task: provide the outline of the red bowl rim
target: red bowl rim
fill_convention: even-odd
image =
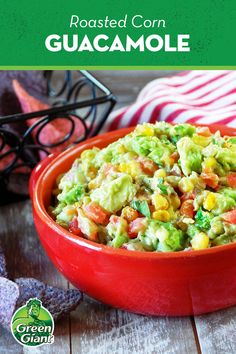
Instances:
[[[35,210],[40,219],[61,236],[83,247],[86,247],[95,251],[101,251],[105,253],[123,257],[130,257],[150,259],[170,259],[181,258],[183,259],[196,257],[225,252],[236,249],[236,242],[224,245],[215,246],[211,248],[200,250],[181,251],[173,252],[145,252],[129,250],[119,248],[115,248],[94,242],[75,235],[71,233],[56,223],[47,212],[42,199],[41,183],[43,178],[45,179],[50,171],[50,168],[60,160],[71,152],[77,149],[87,148],[87,145],[98,142],[102,139],[103,140],[111,136],[116,137],[121,137],[127,134],[135,128],[133,127],[129,127],[106,133],[100,135],[89,139],[70,148],[61,153],[47,165],[42,175],[40,175],[35,185],[32,202]],[[235,128],[213,124],[208,128],[213,128],[214,131],[219,130],[226,131],[226,135],[236,135],[236,128]],[[198,126],[205,126],[207,125],[202,125],[192,124]]]

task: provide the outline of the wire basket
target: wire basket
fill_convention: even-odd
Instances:
[[[44,157],[57,149],[64,149],[73,144],[78,143],[98,134],[101,130],[116,102],[116,98],[108,88],[99,81],[89,72],[83,70],[79,71],[45,71],[44,76],[46,81],[47,91],[47,95],[51,102],[51,108],[39,111],[28,113],[22,113],[0,117],[0,185],[1,191],[0,204],[3,204],[5,199],[11,200],[14,194],[26,195],[27,193],[17,182],[20,175],[26,182],[31,171],[38,162]],[[42,138],[46,131],[50,133],[50,125],[62,124],[62,120],[67,129],[60,138],[52,143],[43,141]],[[31,119],[32,124],[26,124],[26,129],[20,136],[8,127],[21,122],[23,124],[28,123]]]

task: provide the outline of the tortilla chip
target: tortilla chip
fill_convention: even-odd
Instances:
[[[67,290],[61,289],[54,287],[48,286],[42,299],[43,304],[50,312],[55,320],[56,320],[66,315],[75,309],[78,305],[82,299],[82,294],[79,290],[75,289],[69,289]]]
[[[7,276],[6,263],[5,256],[1,247],[0,245],[0,277],[4,277],[7,278]]]
[[[65,119],[58,117],[58,118],[47,124],[42,130],[40,134],[40,142],[46,145],[51,145],[63,140],[64,137],[70,132],[71,128],[71,122]],[[22,86],[17,80],[13,80],[13,87],[18,98],[21,104],[22,109],[24,113],[29,113],[33,112],[47,109],[51,108],[50,106],[30,95]],[[50,152],[54,153],[62,151],[71,144],[78,140],[85,133],[83,124],[77,119],[71,116],[71,118],[75,125],[74,131],[71,137],[65,142],[56,147],[50,148]],[[27,121],[28,126],[31,126],[39,121],[42,117],[34,118]],[[37,137],[36,136],[37,127],[32,133],[33,137]],[[45,154],[41,152],[39,157],[44,158]]]
[[[16,303],[19,296],[19,289],[17,284],[10,280],[3,277],[0,277],[0,324],[4,327],[8,329],[10,328],[11,319],[16,307]]]
[[[36,297],[40,300],[43,296],[46,286],[45,284],[38,280],[33,278],[16,278],[15,281],[19,288],[19,297],[16,304],[17,308],[23,306],[30,298],[34,298]]]
[[[79,290],[73,289],[66,290],[44,284],[44,283],[33,278],[19,278],[14,281],[19,287],[19,298],[17,302],[17,308],[23,305],[31,298],[36,297],[41,300],[43,304],[50,312],[55,320],[64,316],[69,313],[77,307],[82,298],[82,294]]]
[[[47,99],[46,93],[47,91],[47,83],[44,77],[44,71],[12,71],[14,70],[6,71],[0,70],[0,116],[6,116],[20,113],[22,112],[21,105],[13,89],[12,84],[12,80],[17,79],[26,87],[37,97],[41,99]],[[12,133],[17,137],[21,137],[27,129],[27,125],[22,121],[18,122],[4,124],[4,129]],[[15,154],[12,153],[0,160],[0,170],[2,170],[13,161]],[[10,148],[14,148],[16,144],[16,140],[8,134],[5,148],[0,153],[6,153]],[[28,149],[27,154],[33,158],[34,160],[37,156],[34,151]],[[17,170],[21,173],[27,173],[22,166]],[[22,160],[18,159],[18,164],[22,163]],[[32,140],[27,142],[31,144],[34,142]]]

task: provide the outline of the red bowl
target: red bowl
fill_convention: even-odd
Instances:
[[[132,251],[121,249],[114,249],[107,246],[98,244],[73,235],[55,223],[47,212],[51,197],[51,192],[57,176],[69,169],[73,161],[84,150],[95,146],[102,148],[133,130],[129,128],[105,134],[86,141],[56,156],[50,156],[37,166],[32,174],[30,182],[31,196],[33,207],[34,222],[42,244],[51,260],[59,271],[74,285],[91,296],[103,302],[112,306],[137,313],[153,315],[171,315],[169,316],[200,314],[228,307],[236,304],[236,243],[198,251],[182,251],[174,253],[155,253]],[[212,131],[220,130],[223,135],[236,135],[236,130],[225,127],[211,126]]]

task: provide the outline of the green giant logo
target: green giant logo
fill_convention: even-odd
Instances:
[[[14,337],[19,343],[26,346],[30,346],[34,347],[39,346],[45,344],[52,344],[54,341],[53,330],[54,332],[54,321],[49,311],[44,307],[39,299],[35,298],[30,298],[24,306],[20,307],[14,314],[12,318],[11,325],[11,330]]]

